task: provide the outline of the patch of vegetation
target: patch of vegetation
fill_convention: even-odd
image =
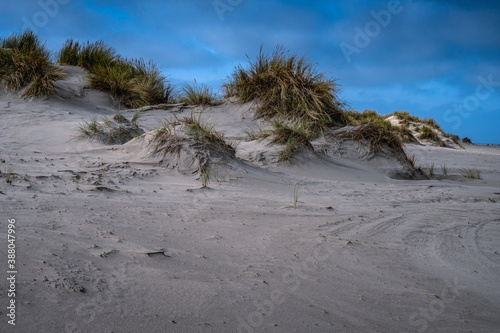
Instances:
[[[256,131],[255,131],[250,128],[246,128],[248,129],[243,129],[244,132],[247,136],[250,141],[252,141],[260,139],[262,136],[262,130]]]
[[[194,84],[186,83],[182,85],[182,89],[181,94],[179,101],[182,103],[193,105],[212,105],[217,98],[216,94],[214,93],[212,88],[205,84],[198,84],[195,79]]]
[[[374,121],[357,127],[340,131],[336,134],[338,137],[350,140],[363,141],[368,142],[371,153],[380,153],[384,148],[388,148],[397,160],[408,168],[409,175],[413,178],[418,174],[426,176],[422,167],[416,165],[416,159],[414,154],[408,156],[405,151],[399,135],[399,127],[393,126],[387,121]]]
[[[98,41],[92,43],[88,41],[84,44],[80,44],[80,42],[68,39],[60,50],[57,55],[57,61],[62,64],[84,67],[90,72],[92,72],[99,67],[113,66],[121,59],[116,53],[115,49],[107,45],[102,41]]]
[[[119,62],[120,58],[116,53],[115,49],[107,45],[102,41],[98,41],[92,43],[88,41],[86,44],[82,45],[79,51],[78,56],[78,65],[92,72],[97,68],[102,67],[113,66]]]
[[[62,48],[57,54],[57,61],[61,64],[76,66],[80,65],[80,59],[81,45],[76,41],[72,39],[68,39],[65,43]]]
[[[418,160],[413,152],[410,156],[405,154],[406,158],[406,164],[409,168],[410,166],[409,175],[413,178],[415,178],[418,174],[427,178],[427,174],[425,168],[418,164]],[[432,164],[430,168],[428,170],[431,177],[434,175],[434,164]]]
[[[299,122],[317,133],[327,126],[345,124],[345,119],[343,113],[343,106],[338,97],[339,89],[334,79],[329,78],[323,73],[318,73],[315,65],[311,63],[304,57],[292,54],[283,46],[277,46],[275,50],[271,55],[263,53],[262,46],[256,60],[250,63],[247,69],[239,65],[223,86],[225,90],[225,97],[236,96],[242,104],[253,100],[259,101],[257,116],[268,119],[278,117],[295,123]]]
[[[285,149],[279,153],[279,161],[287,161],[291,159],[300,148],[305,146],[312,149],[312,145],[310,144],[310,140],[313,136],[305,126],[301,123],[293,123],[281,120],[282,119],[274,119],[269,122],[273,129],[266,131],[262,131],[260,134],[260,138],[271,137],[271,143],[285,145]]]
[[[417,159],[414,153],[410,154],[412,155],[407,155],[408,160],[412,166],[416,166],[417,164]]]
[[[299,196],[300,183],[296,183],[298,184],[295,184],[293,194],[293,208],[296,209],[297,207]]]
[[[202,149],[214,149],[219,152],[228,153],[234,156],[235,152],[235,148],[231,143],[227,142],[223,134],[215,130],[214,126],[200,120],[200,116],[193,116],[174,121],[165,120],[161,127],[156,130],[152,143],[154,143],[155,147],[153,153],[155,154],[161,152],[165,154],[170,153],[178,153],[180,150],[182,142],[186,141],[188,137],[177,134],[183,131],[196,142],[201,145]]]
[[[89,79],[91,88],[111,94],[124,108],[137,108],[149,105],[167,103],[172,100],[173,89],[159,69],[153,62],[146,62],[142,59],[122,59],[113,48],[107,45],[102,41],[92,43],[80,44],[79,42],[69,39],[58,54],[58,61],[63,64],[76,65],[83,67],[89,71]]]
[[[441,166],[441,169],[444,175],[448,175],[448,171],[449,172],[447,165],[446,167],[446,164],[445,164]]]
[[[402,124],[407,126],[412,122],[417,123],[421,123],[429,126],[443,133],[444,134],[443,130],[442,129],[438,123],[436,122],[434,118],[430,117],[422,119],[417,116],[410,115],[410,113],[406,111],[397,111],[392,114],[398,118],[398,119],[402,121]]]
[[[464,137],[462,140],[463,143],[466,144],[472,144],[472,142],[468,137]]]
[[[400,126],[400,127],[396,129],[396,133],[400,139],[403,143],[416,142],[418,142],[414,136],[412,132],[407,126],[403,125]]]
[[[482,179],[481,172],[479,169],[475,168],[470,168],[468,169],[461,169],[459,170],[463,177],[464,176],[465,178],[476,179]]]
[[[14,173],[15,167],[15,165],[12,165],[8,167],[7,166],[5,174],[0,171],[0,175],[5,177],[5,182],[8,184],[12,185],[12,183],[17,174]]]
[[[210,174],[211,170],[210,166],[208,166],[206,167],[201,169],[202,187],[203,188],[207,187],[210,182]]]
[[[435,164],[433,162],[429,168],[428,167],[429,176],[432,177],[435,175],[435,171],[434,173],[435,168]]]
[[[208,157],[206,159],[200,160],[198,172],[202,181],[202,188],[207,187],[210,182],[212,172],[218,182],[222,181],[211,167],[212,163],[210,157],[214,154],[224,157],[235,156],[235,147],[230,143],[226,141],[223,134],[215,130],[213,126],[200,120],[201,115],[196,116],[187,117],[173,121],[165,120],[161,127],[157,129],[151,142],[153,146],[153,154],[163,153],[164,157],[168,154],[178,154],[181,152],[182,144],[186,142],[191,145],[211,154],[201,154]],[[194,154],[194,159],[198,154]]]
[[[55,90],[55,82],[64,77],[64,72],[50,61],[51,54],[33,32],[25,32],[21,34],[13,34],[6,38],[0,38],[0,85],[11,91],[17,91],[25,87],[27,87],[23,93],[23,97],[44,97],[52,94]]]
[[[410,122],[419,122],[420,120],[421,119],[416,116],[411,115],[409,112],[405,111],[397,111],[393,113],[398,119],[402,120],[402,123],[406,125],[409,125]]]
[[[153,155],[161,152],[165,155],[169,153],[173,154],[180,153],[181,145],[184,140],[184,138],[179,137],[176,133],[176,126],[178,126],[182,123],[179,121],[172,122],[172,121],[165,120],[161,127],[156,129],[153,139],[150,144],[153,143],[154,145]]]
[[[135,121],[131,122],[121,115],[115,115],[110,119],[105,117],[100,123],[95,118],[90,121],[84,121],[79,125],[78,130],[79,133],[77,137],[81,139],[86,139],[95,140],[107,144],[123,144],[144,133],[143,129],[140,129],[137,123],[138,116],[134,115]]]
[[[449,133],[445,135],[447,136],[446,137],[450,138],[453,142],[461,147],[462,147],[462,146],[460,142],[460,138],[459,136],[454,134]]]
[[[435,120],[434,118],[430,117],[419,120],[423,123],[435,129],[444,134],[444,132],[440,126]]]
[[[362,113],[357,112],[352,110],[350,111],[346,111],[345,114],[347,119],[347,123],[352,126],[359,126],[369,124],[375,124],[388,130],[394,132],[398,136],[402,143],[409,142],[417,142],[411,131],[406,125],[396,126],[392,125],[387,119],[386,121],[387,116],[383,116],[372,110],[366,110]]]
[[[89,75],[89,80],[92,88],[109,93],[122,104],[121,105],[127,108],[137,108],[149,105],[168,103],[173,91],[172,87],[167,83],[166,79],[155,64],[151,62],[147,63],[140,59],[133,60],[120,60],[112,65],[94,67]]]
[[[339,134],[340,137],[352,140],[362,141],[364,140],[369,143],[371,151],[375,153],[380,152],[384,146],[385,146],[397,153],[404,152],[401,141],[392,129],[390,124],[386,122],[382,123],[376,122],[372,122],[358,127],[352,130],[343,132]]]
[[[423,126],[423,127],[420,132],[419,137],[419,139],[423,140],[427,140],[439,143],[441,143],[441,139],[440,139],[438,134],[431,128],[427,126]]]
[[[362,113],[352,110],[348,110],[350,111],[345,111],[345,116],[347,120],[347,124],[353,126],[358,126],[370,123],[379,123],[392,128],[391,124],[387,121],[379,114],[375,111],[371,110],[366,110]]]
[[[185,126],[187,134],[188,134],[196,141],[202,144],[204,149],[205,149],[209,146],[223,152],[228,152],[232,155],[234,155],[236,150],[234,146],[226,141],[223,134],[215,130],[213,125],[211,125],[207,122],[201,122],[201,114],[197,117],[193,115],[191,117],[182,119],[181,122],[183,122]]]

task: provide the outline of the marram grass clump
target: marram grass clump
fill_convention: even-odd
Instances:
[[[138,119],[140,118],[140,114],[136,113],[131,122],[122,115],[116,114],[111,118],[103,118],[101,122],[97,121],[95,118],[90,121],[85,121],[79,124],[77,138],[82,139],[88,139],[92,141],[97,141],[106,144],[123,144],[143,134],[145,132],[138,126]]]
[[[293,123],[280,119],[274,119],[270,121],[271,129],[259,132],[259,138],[270,138],[270,143],[283,145],[286,147],[278,154],[279,161],[289,161],[301,147],[307,147],[313,149],[310,140],[314,137],[307,128],[301,122]]]
[[[442,144],[442,142],[439,136],[432,128],[427,126],[423,126],[420,132],[419,137],[420,140],[427,140]]]
[[[91,43],[82,44],[69,38],[66,42],[58,54],[58,61],[63,64],[81,66],[89,71],[89,80],[92,88],[98,90],[111,94],[124,108],[138,108],[144,106],[165,103],[171,101],[173,89],[159,69],[159,67],[152,62],[146,62],[142,59],[123,59],[116,53],[115,49],[107,45],[102,41]]]
[[[223,134],[215,130],[214,126],[206,122],[201,121],[201,115],[197,116],[192,115],[191,117],[187,117],[182,120],[185,126],[187,134],[191,136],[194,140],[202,145],[203,149],[211,148],[223,153],[228,153],[233,156],[234,156],[236,149],[234,145],[226,140]]]
[[[217,98],[217,95],[214,93],[212,88],[204,83],[198,84],[196,80],[194,80],[194,84],[186,83],[183,84],[181,89],[182,89],[179,101],[182,103],[193,105],[199,105],[203,106],[208,105],[212,105]]]
[[[441,127],[440,126],[436,121],[434,118],[430,117],[422,119],[417,116],[410,115],[410,113],[406,111],[396,111],[395,113],[394,111],[394,116],[401,120],[403,124],[407,126],[411,123],[409,122],[417,123],[421,123],[427,125],[444,134],[445,134]]]
[[[51,62],[51,54],[33,32],[25,32],[21,34],[13,34],[6,38],[0,38],[0,85],[8,90],[17,91],[26,87],[22,97],[44,97],[52,94],[55,90],[55,82],[64,77],[64,72]]]
[[[369,144],[372,152],[377,153],[381,151],[385,147],[387,147],[397,154],[404,152],[401,140],[387,125],[375,122],[371,122],[357,127],[353,129],[339,133],[339,137],[352,140],[361,141],[367,141]]]
[[[201,120],[201,116],[192,115],[189,117],[185,117],[181,119],[174,121],[165,120],[161,127],[156,129],[152,142],[154,147],[153,154],[162,152],[163,154],[172,153],[177,153],[181,150],[182,143],[188,140],[192,140],[197,147],[205,150],[209,150],[215,153],[225,155],[234,156],[236,151],[235,145],[227,141],[223,134],[215,130],[214,126]]]
[[[172,88],[155,64],[151,62],[147,63],[141,59],[128,60],[120,60],[111,65],[99,66],[95,67],[89,74],[89,79],[91,87],[98,90],[109,93],[125,108],[137,108],[149,105],[167,103],[171,98],[172,92]]]
[[[81,43],[72,39],[68,39],[56,56],[59,63],[69,65],[82,67],[92,72],[97,68],[103,66],[110,66],[116,64],[120,58],[116,53],[115,49],[107,45],[102,41]]]
[[[279,117],[296,123],[299,122],[317,132],[329,125],[345,124],[345,119],[343,114],[342,105],[338,97],[339,90],[335,80],[316,70],[316,66],[303,57],[291,53],[282,46],[278,46],[272,54],[265,54],[261,48],[257,59],[246,68],[238,66],[223,86],[226,97],[236,96],[241,103],[253,101],[258,101],[257,117],[262,117],[268,119]]]
[[[461,169],[459,170],[463,177],[473,179],[482,179],[481,172],[479,169],[475,168],[464,168],[466,169]]]
[[[394,126],[386,119],[387,117],[383,116],[372,110],[366,110],[362,113],[355,111],[350,110],[345,112],[348,124],[351,126],[360,126],[369,124],[373,124],[380,128],[386,133],[388,132],[392,132],[399,138],[402,143],[413,142],[417,142],[411,131],[407,126],[403,124],[400,126]]]

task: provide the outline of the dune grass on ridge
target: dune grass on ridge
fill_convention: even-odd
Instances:
[[[410,115],[410,113],[406,111],[397,111],[392,114],[403,122],[403,124],[408,126],[410,122],[414,122],[421,123],[427,125],[432,128],[433,128],[442,133],[445,134],[441,127],[436,121],[435,119],[431,117],[425,118],[418,118],[420,117],[414,115]]]
[[[286,149],[279,154],[280,160],[289,160],[301,146],[313,147],[309,143],[329,126],[345,125],[346,121],[343,110],[343,104],[338,97],[339,89],[335,79],[327,77],[325,73],[318,72],[317,67],[306,58],[293,54],[283,46],[278,45],[272,54],[265,54],[261,48],[255,61],[249,61],[248,67],[238,66],[223,85],[226,98],[237,97],[240,103],[254,101],[258,102],[256,117],[270,120],[272,129],[261,133],[261,136],[271,136],[272,143],[284,144]]]
[[[165,103],[171,101],[173,89],[157,65],[151,61],[147,62],[142,59],[124,59],[117,55],[115,49],[107,45],[103,41],[89,42],[82,44],[69,38],[58,53],[58,61],[63,64],[81,66],[89,71],[89,80],[92,88],[109,93],[125,108],[138,108],[144,106]]]
[[[362,113],[350,110],[345,112],[348,124],[352,126],[361,126],[357,132],[355,131],[350,135],[344,135],[344,137],[351,137],[354,139],[367,139],[375,152],[379,151],[382,145],[386,144],[393,149],[402,150],[402,144],[408,142],[417,142],[411,131],[405,126],[394,126],[383,116],[372,110],[366,110]]]
[[[345,123],[342,110],[342,104],[338,97],[339,90],[335,79],[329,78],[323,73],[317,72],[316,66],[303,57],[291,53],[284,46],[277,46],[272,54],[265,54],[261,48],[256,60],[250,63],[247,69],[239,65],[223,86],[226,97],[237,96],[240,102],[244,103],[256,100],[260,102],[257,112],[258,117],[269,119],[277,116],[295,122],[300,122],[317,132],[327,126]]]
[[[158,67],[152,62],[146,63],[143,59],[121,60],[121,59],[114,64],[95,67],[89,74],[89,80],[92,88],[109,93],[120,102],[123,107],[130,108],[138,108],[144,106],[165,103],[170,100],[172,92],[172,87],[166,82],[166,77],[162,75]]]
[[[179,101],[182,103],[186,103],[192,105],[212,105],[218,96],[214,93],[211,87],[203,83],[200,84],[199,85],[195,79],[193,84],[188,83],[184,83],[181,88],[182,89]]]
[[[23,93],[23,97],[43,97],[52,94],[55,90],[55,82],[64,77],[64,72],[51,62],[51,54],[33,32],[27,31],[21,34],[13,34],[6,38],[0,38],[0,85],[11,91],[17,91],[25,87],[27,87]]]

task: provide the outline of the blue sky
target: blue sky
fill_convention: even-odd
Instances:
[[[4,36],[27,28],[34,29],[51,50],[57,51],[67,38],[89,41],[103,40],[125,57],[141,57],[154,60],[174,83],[196,80],[218,87],[235,66],[255,57],[261,45],[269,51],[282,44],[318,64],[318,68],[336,78],[342,89],[341,97],[355,110],[371,109],[383,114],[403,109],[422,117],[434,117],[446,131],[471,138],[473,142],[500,144],[500,43],[500,1],[443,0],[439,1],[423,0],[381,1],[357,0],[348,1],[216,0],[152,1],[102,0],[3,0],[0,4],[0,34]]]

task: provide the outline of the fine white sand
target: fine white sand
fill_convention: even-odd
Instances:
[[[248,139],[245,130],[257,130],[261,121],[253,120],[254,104],[239,105],[228,101],[213,107],[183,107],[147,111],[139,123],[147,130],[154,130],[164,118],[182,117],[199,112],[237,146],[236,158],[230,158],[213,167],[209,185],[205,189],[188,152],[175,161],[152,155],[147,134],[124,145],[111,146],[75,139],[79,122],[116,114],[116,106],[107,95],[87,89],[83,70],[68,67],[69,78],[58,82],[59,95],[45,100],[22,100],[15,94],[0,91],[0,169],[1,271],[5,278],[7,269],[7,220],[16,219],[17,270],[16,327],[7,324],[7,281],[0,282],[0,332],[426,332],[500,332],[500,147],[465,145],[465,149],[412,144],[405,147],[425,169],[435,164],[433,180],[411,180],[388,176],[402,167],[388,155],[370,156],[361,144],[319,138],[314,144],[315,152],[305,149],[289,162],[277,163],[276,154],[281,147]],[[481,170],[481,180],[463,178],[459,169],[474,168]],[[13,167],[12,184],[7,184],[7,171]],[[119,111],[130,120],[134,111]]]

